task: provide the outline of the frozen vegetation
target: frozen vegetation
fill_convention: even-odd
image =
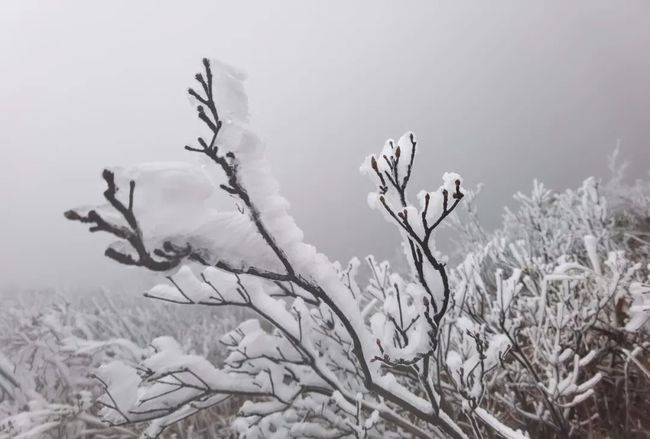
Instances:
[[[350,438],[453,437],[643,437],[650,427],[646,414],[650,403],[650,280],[650,188],[646,180],[625,185],[622,168],[612,160],[613,177],[605,184],[591,177],[575,190],[552,192],[536,181],[530,194],[516,194],[517,207],[505,212],[502,228],[490,233],[481,228],[474,202],[479,191],[466,189],[458,173],[444,173],[441,185],[412,194],[408,184],[416,165],[417,137],[409,132],[366,159],[360,169],[373,183],[367,202],[401,235],[407,269],[399,272],[371,256],[339,264],[305,243],[268,168],[260,141],[249,129],[247,103],[240,73],[225,65],[204,61],[204,73],[197,75],[198,91],[189,89],[208,134],[186,150],[203,158],[205,164],[157,163],[103,171],[105,205],[66,211],[67,218],[116,237],[105,256],[124,264],[164,273],[168,281],[149,289],[146,302],[106,294],[75,299],[54,298],[48,305],[32,299],[0,309],[0,437],[143,437]],[[457,235],[456,253],[447,257],[436,250],[435,235],[441,228]],[[213,209],[210,199],[220,190],[232,197],[232,211]]]

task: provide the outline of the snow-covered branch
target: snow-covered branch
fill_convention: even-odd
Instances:
[[[368,280],[360,280],[361,262],[355,258],[343,268],[304,242],[265,160],[261,142],[250,130],[242,74],[231,67],[203,60],[204,71],[196,76],[199,89],[188,89],[207,134],[184,148],[203,160],[204,166],[159,163],[104,171],[106,205],[65,212],[68,219],[90,225],[90,232],[105,232],[118,239],[105,252],[114,261],[165,273],[167,281],[148,290],[146,297],[177,305],[240,308],[258,317],[243,322],[220,338],[229,355],[220,365],[185,350],[172,337],[156,337],[138,359],[121,357],[101,366],[95,376],[105,391],[99,401],[103,418],[115,425],[149,421],[145,436],[153,437],[186,417],[229,400],[245,400],[232,427],[244,437],[413,437],[491,435],[520,439],[530,427],[568,438],[590,424],[579,415],[607,379],[604,358],[620,356],[643,372],[640,336],[649,317],[642,266],[627,259],[623,251],[609,245],[611,220],[595,179],[587,180],[579,191],[556,195],[536,182],[532,196],[516,195],[521,209],[505,213],[506,230],[491,237],[477,226],[474,210],[466,233],[475,237],[460,265],[450,270],[448,259],[435,247],[435,234],[457,213],[467,192],[458,173],[444,173],[439,189],[419,191],[414,205],[409,200],[409,185],[415,166],[418,142],[413,132],[386,142],[380,154],[368,156],[361,168],[376,188],[367,199],[401,235],[408,271],[395,274],[388,263],[366,257]],[[233,211],[214,209],[213,198],[221,193],[233,201]],[[78,342],[74,351],[92,350],[96,345]]]

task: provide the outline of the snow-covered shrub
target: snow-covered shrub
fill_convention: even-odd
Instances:
[[[89,294],[83,298],[45,293],[26,294],[19,298],[5,297],[0,312],[0,438],[34,438],[47,437],[66,438],[89,437],[134,437],[141,426],[108,428],[96,415],[93,403],[102,392],[101,382],[94,378],[98,365],[117,359],[136,365],[147,353],[142,347],[156,334],[172,334],[183,341],[187,350],[199,352],[213,361],[221,361],[224,350],[212,343],[211,333],[221,331],[233,325],[238,316],[187,309],[172,313],[162,305],[150,304],[146,307],[131,298]],[[214,431],[228,426],[224,424],[229,413],[220,411],[193,418],[180,425],[183,429]]]
[[[596,179],[588,179],[580,189],[555,195],[537,182],[531,196],[516,195],[521,207],[506,214],[503,228],[491,235],[480,227],[473,205],[457,225],[467,237],[460,265],[449,271],[449,260],[435,248],[434,234],[464,200],[476,196],[463,188],[460,175],[445,172],[439,189],[418,192],[414,205],[409,201],[408,188],[418,143],[412,132],[386,144],[378,155],[369,156],[360,169],[375,185],[367,201],[401,234],[408,270],[397,274],[388,264],[368,257],[363,265],[355,258],[345,266],[332,262],[303,241],[265,161],[260,140],[249,130],[247,105],[240,73],[229,67],[204,61],[205,73],[196,75],[202,91],[189,90],[209,135],[186,149],[205,161],[200,165],[160,163],[104,170],[106,205],[67,211],[66,217],[118,238],[104,254],[119,263],[166,273],[168,282],[153,287],[145,296],[178,305],[246,309],[255,314],[219,338],[229,354],[220,362],[187,350],[183,340],[168,336],[152,338],[138,363],[117,358],[100,365],[96,373],[105,391],[98,400],[102,418],[113,426],[149,422],[143,437],[155,437],[179,421],[236,397],[243,401],[232,427],[242,438],[437,437],[497,436],[510,438],[591,435],[609,431],[636,434],[643,422],[638,403],[647,403],[647,368],[648,270],[637,258],[647,252],[646,241],[632,254],[617,236],[615,216],[609,211]],[[230,196],[234,208],[227,212],[214,207],[217,192]]]
[[[264,158],[261,143],[248,127],[248,109],[239,71],[204,60],[205,73],[196,76],[202,92],[188,91],[197,103],[198,118],[206,124],[210,135],[185,148],[206,160],[205,166],[159,162],[131,168],[104,170],[106,205],[67,211],[66,218],[90,225],[90,230],[106,232],[118,238],[105,254],[120,263],[168,273],[168,283],[153,287],[146,296],[176,304],[242,308],[255,312],[261,320],[246,320],[220,339],[231,352],[222,365],[185,352],[179,342],[167,336],[152,340],[146,358],[136,365],[119,360],[103,364],[97,372],[107,391],[100,399],[103,419],[115,424],[150,421],[145,436],[156,436],[172,423],[237,395],[247,399],[232,427],[245,437],[417,437],[446,436],[460,438],[470,432],[489,431],[509,437],[524,437],[523,433],[508,428],[481,406],[483,383],[509,349],[509,340],[471,325],[452,336],[447,317],[452,297],[445,259],[434,247],[433,233],[463,199],[462,177],[447,172],[439,189],[419,192],[416,204],[410,204],[407,193],[418,142],[412,133],[386,143],[379,155],[369,157],[361,168],[377,188],[367,199],[401,233],[411,272],[391,273],[387,264],[368,259],[373,275],[365,287],[356,280],[359,262],[354,260],[344,270],[304,242]],[[211,202],[217,187],[232,198],[234,210],[220,211]],[[458,364],[447,374],[447,359],[441,357],[441,345],[456,344]],[[462,367],[471,368],[461,377],[457,374]]]
[[[554,193],[535,181],[531,196],[517,194],[518,208],[505,214],[503,226],[489,239],[475,241],[474,248],[452,272],[452,283],[455,287],[453,313],[459,320],[468,319],[479,324],[484,331],[506,337],[511,347],[510,355],[486,387],[486,406],[503,415],[511,424],[543,436],[587,436],[615,434],[621,437],[642,436],[648,427],[645,412],[650,401],[648,320],[650,316],[650,296],[648,254],[650,246],[641,228],[648,220],[648,194],[638,182],[634,190],[647,198],[638,197],[634,204],[621,197],[632,192],[618,183],[604,193],[596,178],[588,178],[578,190]],[[617,208],[608,208],[605,193]],[[477,235],[474,231],[465,229],[466,235]],[[625,227],[621,229],[621,218],[625,218]],[[631,239],[636,243],[632,248],[628,243]]]

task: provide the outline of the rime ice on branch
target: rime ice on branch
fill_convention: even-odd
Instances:
[[[411,271],[403,276],[391,273],[388,264],[367,260],[373,275],[365,289],[355,279],[358,260],[343,270],[307,244],[291,216],[266,163],[260,141],[247,127],[247,106],[241,74],[223,64],[204,61],[204,72],[195,76],[199,89],[188,89],[208,134],[184,149],[203,157],[224,180],[218,184],[199,166],[153,164],[125,170],[104,170],[106,206],[67,211],[65,217],[90,225],[90,232],[105,231],[119,240],[106,250],[106,255],[120,263],[168,273],[169,283],[152,288],[146,296],[178,304],[245,307],[273,326],[268,331],[256,320],[246,321],[221,339],[230,354],[223,365],[214,365],[199,356],[183,354],[177,342],[164,337],[153,341],[150,355],[137,365],[117,361],[103,366],[97,375],[106,390],[101,399],[103,418],[115,424],[150,421],[147,436],[156,436],[168,425],[234,395],[248,398],[233,426],[243,437],[402,437],[406,434],[416,437],[447,436],[457,438],[488,429],[510,438],[523,436],[479,408],[487,376],[510,346],[502,337],[488,337],[472,324],[453,339],[460,353],[443,358],[440,349],[452,297],[445,261],[433,247],[433,233],[461,202],[464,192],[459,175],[447,172],[439,189],[418,194],[418,207],[409,204],[407,191],[416,155],[417,139],[409,132],[397,142],[388,141],[380,155],[369,157],[363,168],[378,188],[368,199],[402,234]],[[217,187],[233,198],[236,210],[221,213],[206,202]]]

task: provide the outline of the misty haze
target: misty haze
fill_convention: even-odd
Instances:
[[[459,438],[646,438],[650,431],[650,83],[650,5],[642,1],[515,2],[330,2],[120,1],[104,2],[15,0],[0,5],[1,184],[0,438]]]

